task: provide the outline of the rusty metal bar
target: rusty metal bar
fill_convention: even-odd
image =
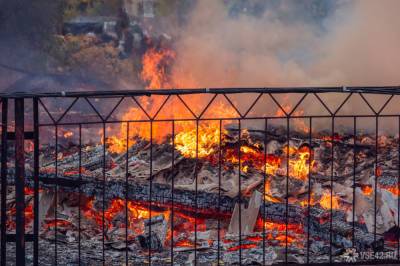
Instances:
[[[25,165],[24,142],[24,98],[15,99],[15,187],[16,209],[16,265],[25,265],[25,212],[24,214],[25,206],[25,197],[24,192],[25,180]]]

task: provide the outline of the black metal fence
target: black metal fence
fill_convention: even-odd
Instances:
[[[102,256],[96,261],[102,265],[110,264],[109,257],[106,221],[111,176],[106,174],[110,167],[107,161],[107,141],[115,128],[125,123],[122,148],[126,150],[122,165],[125,169],[124,187],[122,197],[125,215],[121,223],[125,233],[125,246],[119,249],[124,256],[120,261],[130,265],[139,265],[137,251],[128,247],[136,236],[130,235],[128,201],[140,197],[133,192],[132,174],[135,170],[130,169],[130,137],[141,132],[139,128],[148,127],[149,165],[146,191],[141,198],[150,213],[159,211],[157,189],[153,174],[157,167],[154,156],[156,141],[160,134],[170,137],[167,143],[172,146],[168,151],[171,160],[168,171],[177,175],[177,152],[175,138],[178,133],[179,123],[192,123],[195,131],[195,144],[191,160],[196,163],[203,160],[199,154],[199,134],[203,123],[213,123],[220,130],[215,150],[216,157],[215,174],[217,182],[215,216],[217,235],[212,238],[211,252],[214,264],[222,264],[225,251],[223,247],[225,239],[226,223],[219,214],[225,207],[221,176],[226,174],[222,144],[222,130],[228,123],[236,136],[236,149],[238,160],[235,164],[238,188],[232,203],[247,203],[249,196],[243,192],[242,185],[247,178],[242,167],[246,162],[242,161],[243,131],[256,132],[259,137],[263,163],[261,188],[263,192],[263,202],[259,217],[262,221],[260,248],[262,252],[260,264],[267,264],[266,251],[270,246],[271,231],[265,224],[269,218],[265,182],[275,177],[266,170],[268,154],[267,144],[272,134],[272,128],[283,128],[279,136],[274,135],[288,144],[293,138],[302,138],[312,151],[314,141],[323,132],[331,148],[325,151],[331,156],[328,179],[322,182],[309,170],[304,192],[306,196],[305,213],[300,223],[304,228],[302,245],[294,246],[290,239],[290,229],[292,205],[290,201],[292,194],[289,172],[290,158],[287,152],[285,195],[282,209],[284,238],[277,253],[277,263],[291,263],[294,250],[299,248],[297,263],[346,263],[338,260],[345,248],[357,247],[356,188],[361,186],[356,168],[368,159],[358,157],[357,149],[362,146],[360,136],[369,135],[374,147],[367,156],[373,157],[374,165],[369,166],[375,181],[372,185],[373,228],[371,246],[362,251],[394,252],[395,257],[375,258],[362,262],[375,263],[397,262],[400,249],[399,232],[394,232],[395,238],[390,241],[377,231],[377,213],[380,206],[378,188],[382,165],[390,161],[391,170],[397,169],[397,182],[391,187],[399,189],[400,168],[398,135],[400,131],[400,88],[382,88],[363,88],[227,89],[87,92],[36,94],[2,94],[1,181],[1,264],[8,265],[43,264],[42,257],[49,256],[48,250],[42,250],[41,242],[50,241],[39,236],[43,226],[39,208],[41,190],[51,190],[55,194],[54,217],[54,238],[51,242],[54,249],[50,264],[66,263],[59,258],[76,252],[75,264],[85,264],[83,257],[87,251],[82,245],[86,241],[82,235],[82,195],[88,191],[83,187],[91,182],[84,178],[82,159],[85,153],[84,149],[97,133],[101,145],[99,173],[100,179],[93,180],[100,192],[99,220],[101,239],[97,248]],[[337,175],[334,147],[341,144],[336,136],[348,134],[352,140],[353,157],[350,161],[352,171],[349,175],[351,180],[352,200],[348,209],[350,233],[344,236],[351,245],[338,247],[335,225],[336,211],[332,207],[335,194],[334,182],[345,178]],[[78,223],[73,244],[58,247],[63,240],[58,239],[59,213],[60,203],[58,193],[69,190],[78,194]],[[330,192],[330,207],[324,229],[329,238],[324,241],[329,244],[315,253],[312,239],[319,233],[313,229],[312,190],[315,183],[322,183]],[[197,198],[205,195],[199,190],[198,173],[196,169],[193,174],[194,186],[191,214],[194,222],[194,237],[191,261],[194,265],[207,263],[202,255],[204,248],[198,246],[199,221],[205,208]],[[174,216],[181,206],[177,201],[174,175],[167,186],[169,193],[163,201],[163,208],[170,210],[172,231],[169,241],[169,260],[162,263],[174,265],[183,263],[174,244]],[[237,259],[232,259],[231,264],[247,264],[250,256],[247,236],[242,234],[242,208],[239,208],[237,240]],[[63,159],[59,152],[67,152],[77,146],[77,172],[72,178],[61,173],[60,165]],[[394,134],[395,143],[390,144],[397,154],[397,158],[381,156],[380,136]],[[54,172],[50,174],[43,171],[42,156],[52,148]],[[150,244],[142,263],[161,265],[153,259],[159,256]],[[27,221],[26,188],[32,191],[32,220]],[[67,144],[62,132],[74,131],[73,144]],[[10,192],[15,198],[15,211],[9,211]],[[393,227],[398,226],[400,201],[396,198],[397,212]],[[291,134],[305,126],[302,137]],[[152,242],[152,221],[147,224]],[[12,230],[9,220],[16,221]],[[387,250],[386,243],[391,241],[391,247]],[[130,116],[124,115],[135,107]],[[34,224],[30,229],[26,229],[28,223]],[[318,260],[322,255],[326,259]]]

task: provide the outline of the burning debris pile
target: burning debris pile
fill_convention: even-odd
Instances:
[[[96,264],[119,265],[125,261],[138,265],[151,261],[157,265],[195,263],[211,264],[219,260],[226,265],[285,262],[300,263],[337,261],[347,248],[354,247],[358,250],[394,250],[398,243],[398,194],[399,138],[390,135],[356,134],[343,130],[333,133],[329,130],[312,128],[301,117],[305,112],[297,105],[284,98],[282,105],[275,105],[271,95],[261,94],[256,98],[253,105],[244,111],[240,107],[241,98],[234,100],[225,94],[183,95],[159,97],[133,97],[129,103],[123,97],[112,110],[106,105],[108,117],[116,123],[105,123],[96,136],[96,130],[79,127],[79,131],[70,129],[84,109],[82,104],[76,113],[58,114],[60,107],[53,114],[69,125],[64,128],[60,125],[55,132],[48,128],[42,132],[50,141],[41,145],[39,173],[41,184],[39,207],[40,240],[43,264],[53,264],[55,247],[58,253],[57,260],[62,264],[81,262]],[[173,50],[154,46],[144,54],[141,78],[149,87],[168,88],[180,83],[168,74],[176,55]],[[33,216],[33,169],[26,165],[26,230],[32,230]],[[267,124],[265,118],[236,120],[259,106],[257,101],[266,95],[271,98],[269,108],[262,107],[273,114],[261,113],[260,117],[274,117],[279,122]],[[15,228],[13,191],[9,190],[7,229],[12,232]],[[13,183],[13,166],[9,166],[9,184]],[[26,155],[29,161],[33,160],[33,152],[30,148]],[[81,142],[83,134],[89,135],[90,142]],[[93,108],[96,103],[86,99]],[[74,102],[69,108],[74,109]]]
[[[307,251],[312,261],[319,262],[328,261],[331,251],[335,259],[347,248],[355,246],[359,250],[396,248],[398,235],[390,233],[398,227],[397,188],[398,139],[390,136],[378,137],[378,146],[369,135],[356,136],[330,136],[319,133],[311,138],[305,131],[292,132],[288,142],[284,127],[269,127],[267,131],[238,129],[233,123],[224,127],[200,127],[175,134],[153,135],[155,140],[143,137],[142,128],[136,128],[129,140],[112,136],[102,143],[79,146],[73,143],[41,146],[40,177],[42,183],[40,194],[40,226],[41,245],[47,245],[49,252],[45,259],[51,258],[53,241],[73,252],[78,252],[77,241],[81,244],[82,260],[91,261],[101,258],[103,245],[107,264],[123,263],[126,254],[131,262],[139,264],[148,261],[149,251],[153,262],[162,264],[170,262],[172,249],[174,263],[181,264],[194,260],[208,264],[217,260],[217,253],[224,264],[238,263],[240,250],[243,264],[266,259],[266,263],[285,261],[285,248],[289,248],[287,260],[291,262],[305,263]],[[26,230],[32,230],[32,178],[28,177],[26,191]],[[9,218],[7,227],[10,232],[16,228],[12,218],[15,210],[11,190],[8,202]],[[13,182],[13,171],[10,167],[9,183]],[[60,179],[56,188],[53,181],[56,176]],[[376,146],[380,164],[376,165]],[[65,256],[65,261],[77,256]],[[62,135],[68,139],[72,133]],[[116,149],[116,141],[122,144]],[[26,154],[32,159],[32,151]],[[27,169],[28,176],[33,172]]]

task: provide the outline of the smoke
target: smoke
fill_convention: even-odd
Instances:
[[[320,77],[319,79],[313,78],[320,83],[338,85],[396,85],[400,84],[400,75],[397,73],[400,66],[400,55],[399,51],[400,37],[400,19],[397,10],[400,10],[400,1],[394,0],[385,0],[381,1],[367,0],[354,1],[354,6],[351,12],[343,22],[334,23],[330,34],[323,38],[317,63],[313,70],[313,77]]]
[[[260,16],[242,14],[232,18],[224,1],[208,0],[201,0],[193,10],[187,25],[182,31],[176,45],[178,57],[173,69],[174,84],[178,87],[251,87],[284,86],[306,86],[393,85],[400,84],[400,76],[397,72],[400,66],[400,18],[397,13],[400,7],[400,0],[372,0],[336,1],[333,5],[328,7],[328,15],[305,20],[304,9],[299,9],[299,1],[280,1],[275,5],[268,6]],[[313,1],[300,1],[305,4]]]

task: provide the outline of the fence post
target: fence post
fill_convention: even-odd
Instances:
[[[6,224],[7,216],[6,212],[7,188],[7,132],[8,102],[8,98],[2,98],[2,117],[1,126],[2,130],[1,137],[1,192],[1,266],[6,266]]]
[[[25,208],[25,197],[24,193],[25,181],[25,172],[24,165],[25,167],[24,144],[24,98],[16,98],[15,101],[15,186],[16,208],[16,265],[25,265],[25,214],[24,212]]]
[[[33,265],[36,266],[38,265],[39,247],[39,206],[39,114],[38,99],[36,96],[33,100],[33,119],[34,125],[33,129],[34,135],[33,133],[34,155],[34,224],[33,233],[34,237],[33,248]]]

